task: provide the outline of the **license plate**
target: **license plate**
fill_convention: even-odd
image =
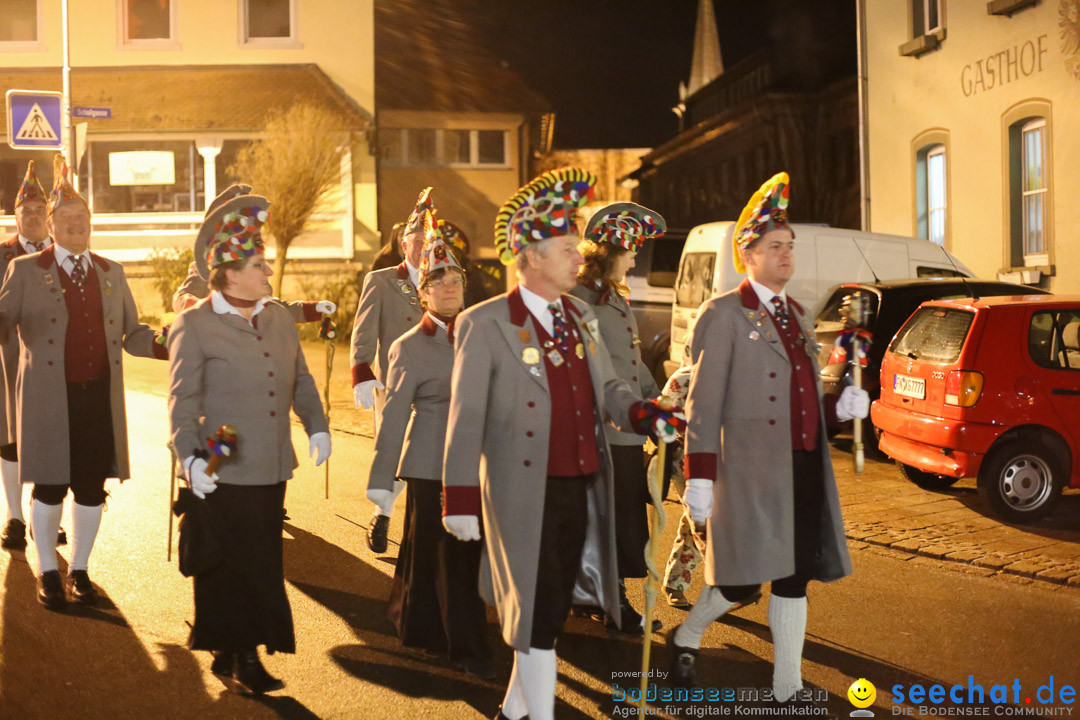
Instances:
[[[926,389],[925,379],[915,378],[899,374],[894,374],[894,391],[896,394],[917,399],[925,399]]]

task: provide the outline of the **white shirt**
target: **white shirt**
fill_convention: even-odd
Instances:
[[[219,314],[235,314],[241,317],[253,327],[254,327],[253,319],[265,306],[270,301],[269,297],[257,300],[253,310],[251,319],[246,318],[241,314],[237,308],[228,302],[220,291],[212,290],[210,295],[213,311]]]
[[[771,315],[775,314],[775,308],[772,302],[772,297],[780,297],[786,306],[787,302],[786,291],[782,289],[780,293],[774,293],[772,290],[748,277],[749,282],[757,294],[762,304]]]
[[[85,250],[77,256],[67,250],[58,244],[54,244],[54,256],[57,264],[70,278],[74,267],[74,257],[84,257],[83,266],[87,273],[88,273],[93,264],[90,256],[89,249]]]
[[[520,294],[526,307],[533,316],[540,324],[548,334],[554,336],[554,319],[549,308],[550,302],[528,289],[524,284],[519,283]],[[558,303],[561,311],[565,314],[565,308],[562,307],[561,298],[555,302]]]
[[[20,243],[24,250],[28,255],[39,251],[32,245],[30,240],[20,234],[19,233],[18,238]],[[42,249],[47,248],[51,243],[51,237],[47,237],[41,242],[42,245]]]
[[[419,284],[419,273],[418,269],[413,266],[406,258],[405,263],[409,274],[410,280],[414,288],[418,288]]]
[[[428,315],[435,324],[439,327],[446,331],[448,330],[448,325],[433,314],[429,312]]]

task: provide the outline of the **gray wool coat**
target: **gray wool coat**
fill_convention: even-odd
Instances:
[[[660,390],[648,368],[643,363],[640,350],[641,342],[635,317],[626,298],[613,290],[600,291],[580,284],[570,291],[577,297],[587,302],[592,306],[598,320],[600,332],[617,375],[628,383],[646,399],[651,399],[660,395]],[[609,443],[613,445],[644,445],[646,436],[621,431],[607,425],[606,432]]]
[[[19,361],[19,341],[16,334],[12,334],[0,347],[0,360],[3,364],[4,376],[0,394],[6,410],[0,414],[0,444],[15,443],[16,407],[16,384]],[[17,234],[0,244],[0,277],[4,276],[11,261],[26,254]]]
[[[790,414],[790,382],[792,366],[782,340],[752,287],[746,281],[737,289],[709,300],[702,306],[693,333],[691,352],[693,364],[687,403],[686,455],[701,453],[716,455],[713,511],[709,523],[704,580],[710,585],[751,585],[787,577],[795,572],[793,478]],[[821,392],[818,388],[825,498],[822,514],[821,563],[815,580],[832,582],[852,573],[837,488],[825,436],[826,420],[820,404]],[[789,303],[809,348],[816,345],[810,317],[795,303]],[[819,375],[815,351],[809,351],[815,378]]]
[[[485,600],[497,608],[504,640],[516,650],[529,650],[545,496],[551,405],[544,363],[529,365],[523,360],[527,347],[539,357],[542,351],[532,319],[517,289],[465,310],[457,319],[450,411],[442,470],[448,515],[459,497],[476,497],[482,512],[485,545],[481,566],[480,591]],[[562,296],[584,342],[594,393],[600,470],[588,489],[589,517],[586,543],[574,601],[599,605],[613,618],[619,618],[613,510],[613,471],[602,423],[609,422],[630,431],[630,409],[642,398],[615,374],[592,308],[575,297]]]
[[[451,380],[454,358],[454,349],[446,331],[438,327],[426,313],[419,325],[410,330],[393,343],[390,349],[386,386],[386,399],[379,428],[375,440],[375,450],[368,482],[369,489],[392,490],[396,478],[418,479],[440,482],[442,478],[442,450],[445,443],[451,393]]]
[[[70,482],[69,444],[64,353],[68,315],[60,284],[59,270],[51,246],[42,252],[15,258],[8,266],[0,293],[0,342],[7,342],[17,329],[20,342],[18,374],[15,386],[17,414],[16,435],[19,441],[19,475],[23,483],[66,485]],[[165,358],[164,348],[154,343],[155,331],[138,320],[138,314],[122,265],[90,253],[99,281],[110,371],[110,396],[114,443],[114,465],[109,476],[123,480],[130,478],[122,358],[122,349],[136,356]],[[24,438],[48,438],[47,442],[22,442]]]
[[[220,483],[243,485],[271,485],[290,479],[298,464],[291,440],[290,408],[295,410],[309,436],[329,429],[314,380],[307,368],[293,318],[285,308],[270,301],[256,317],[257,328],[237,314],[220,314],[214,311],[210,297],[178,315],[169,332],[170,372],[169,406],[172,444],[180,461],[207,447],[205,442],[226,422],[237,427],[237,455],[221,460],[217,470]]]

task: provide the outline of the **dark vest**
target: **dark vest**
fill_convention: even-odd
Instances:
[[[789,329],[784,331],[774,317],[773,322],[784,345],[791,365],[790,400],[792,450],[814,450],[817,445],[820,424],[818,407],[817,380],[814,375],[811,359],[806,351],[806,346],[794,314],[788,304]]]
[[[103,308],[97,271],[92,265],[87,273],[86,279],[81,289],[76,285],[64,269],[60,269],[58,273],[69,317],[65,341],[65,373],[67,382],[82,383],[107,379],[109,372],[109,365],[105,334]]]
[[[599,469],[594,398],[592,382],[587,359],[578,358],[574,348],[582,343],[576,326],[567,314],[564,302],[564,316],[572,329],[573,337],[570,343],[570,352],[563,355],[565,361],[556,366],[549,353],[558,351],[553,339],[534,318],[534,325],[541,344],[548,382],[552,414],[551,418],[547,476],[570,477],[594,473]]]

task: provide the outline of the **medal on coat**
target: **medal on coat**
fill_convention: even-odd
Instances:
[[[54,282],[53,277],[51,273],[46,273],[44,276],[44,282],[48,285],[50,285]]]
[[[401,289],[404,294],[409,294],[411,290],[411,286],[405,281],[401,281],[400,284]]]
[[[554,342],[550,340],[547,340],[542,343],[545,349],[545,350],[550,349],[554,346]]]
[[[636,333],[632,335],[632,344],[636,346],[640,346],[641,344],[641,340],[638,334],[636,334]]]
[[[575,352],[576,356],[580,359],[584,359],[584,348],[583,344],[579,342],[575,347]]]
[[[110,281],[106,279],[105,284],[105,291],[104,291],[106,295],[111,295],[112,286]]]
[[[752,340],[759,340],[761,336],[760,335],[757,331],[751,331],[749,334],[749,339]]]
[[[541,371],[538,365],[532,365],[529,369],[531,374],[539,379],[541,376]]]
[[[526,329],[521,329],[523,330],[519,330],[519,338],[523,344],[527,344],[531,342],[531,335],[530,331]]]
[[[565,361],[561,353],[557,349],[553,349],[547,353],[547,357],[554,367],[558,367]]]
[[[534,366],[538,364],[540,360],[540,352],[538,348],[531,346],[522,349],[522,360],[528,365],[532,365]]]

